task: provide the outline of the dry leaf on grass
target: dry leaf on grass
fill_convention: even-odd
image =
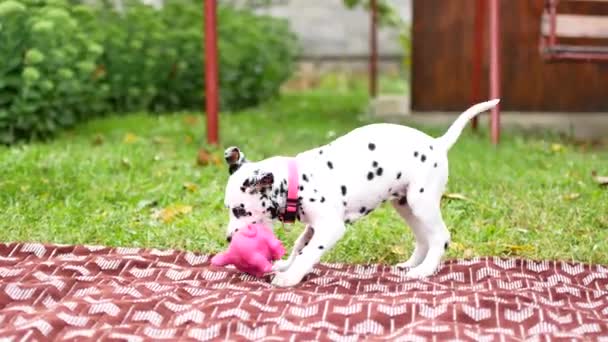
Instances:
[[[104,137],[102,135],[98,134],[93,138],[92,143],[92,145],[97,146],[102,145],[104,142]]]
[[[507,251],[513,254],[517,255],[522,253],[523,252],[532,252],[535,250],[534,246],[530,245],[507,245],[505,246],[507,250]]]
[[[580,197],[580,194],[578,193],[570,193],[565,195],[562,197],[566,200],[574,200]]]
[[[161,221],[164,223],[169,223],[176,219],[177,217],[188,214],[192,211],[192,206],[177,204],[179,205],[172,205],[162,209],[155,211],[152,216],[156,219]]]
[[[127,144],[131,144],[137,141],[139,138],[138,136],[132,133],[128,133],[124,136],[123,141],[123,142]]]
[[[444,198],[451,199],[468,201],[470,199],[465,196],[461,194],[457,193],[444,193],[442,197]]]
[[[555,143],[551,145],[551,150],[554,152],[562,152],[564,150],[564,146],[561,144]]]
[[[197,164],[201,166],[206,166],[210,164],[219,165],[223,164],[222,163],[221,159],[216,155],[211,153],[202,147],[198,152],[197,157]]]
[[[199,122],[199,117],[197,116],[192,115],[188,115],[184,117],[184,122],[190,126],[195,125]]]
[[[183,184],[183,188],[191,192],[196,192],[198,189],[198,185],[194,183],[190,182],[187,182]]]

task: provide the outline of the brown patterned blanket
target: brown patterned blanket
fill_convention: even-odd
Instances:
[[[240,340],[289,341],[318,340],[352,341],[357,340],[418,341],[451,339],[476,341],[511,340],[608,340],[608,267],[573,263],[490,258],[446,261],[438,274],[425,281],[405,280],[404,272],[389,266],[324,264],[319,266],[297,288],[275,288],[263,280],[258,280],[230,269],[210,268],[207,255],[170,250],[29,244],[0,244],[0,340],[28,341],[69,340],[157,341],[162,340]]]

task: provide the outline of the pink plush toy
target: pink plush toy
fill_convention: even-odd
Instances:
[[[211,264],[217,266],[222,266],[232,264],[239,270],[261,278],[266,273],[271,272],[272,261],[280,259],[285,253],[285,249],[279,240],[275,236],[270,228],[260,224],[251,224],[246,227],[237,231],[233,234],[232,239],[227,251],[218,254],[212,258]]]

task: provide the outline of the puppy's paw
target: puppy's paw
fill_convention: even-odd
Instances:
[[[415,267],[411,269],[406,273],[406,277],[414,279],[417,279],[426,278],[432,275],[436,272],[436,269],[425,267]]]
[[[413,260],[411,259],[407,261],[402,263],[401,263],[394,265],[398,268],[412,268],[417,266],[419,266],[417,265],[421,263],[416,261],[418,260]]]
[[[289,287],[297,285],[301,281],[302,277],[296,276],[293,275],[288,272],[280,272],[282,273],[277,273],[272,281],[272,285],[279,287]]]
[[[291,262],[288,258],[288,260],[279,260],[274,263],[271,270],[273,272],[283,272],[287,270],[291,264]]]

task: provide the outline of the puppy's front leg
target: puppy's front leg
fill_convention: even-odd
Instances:
[[[307,246],[302,248],[299,255],[294,259],[292,265],[284,272],[277,273],[272,282],[273,285],[284,287],[293,286],[299,283],[305,275],[311,271],[315,264],[319,262],[323,254],[332,248],[340,238],[344,235],[345,229],[344,223],[339,219],[325,220],[314,223],[309,229],[313,229],[314,233]]]
[[[290,267],[301,250],[308,244],[312,237],[314,233],[314,229],[309,225],[307,225],[304,231],[300,235],[296,241],[293,248],[291,253],[287,259],[283,260],[279,260],[273,264],[272,271],[275,272],[282,272],[286,270]]]

